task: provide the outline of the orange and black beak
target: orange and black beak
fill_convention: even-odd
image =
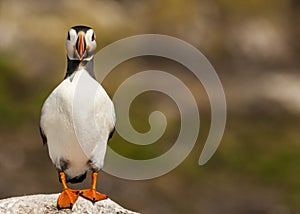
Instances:
[[[81,32],[78,33],[78,35],[79,35],[77,40],[76,43],[76,49],[79,56],[80,61],[82,61],[84,53],[85,53],[86,48],[85,33],[81,31]]]

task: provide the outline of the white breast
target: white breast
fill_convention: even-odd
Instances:
[[[49,150],[49,155],[55,166],[59,169],[61,159],[67,160],[69,164],[68,168],[66,172],[72,177],[78,176],[83,173],[88,169],[87,162],[92,161],[98,168],[102,168],[107,144],[108,136],[115,124],[115,117],[113,104],[104,90],[85,70],[75,71],[72,77],[65,79],[62,83],[58,85],[45,102],[42,109],[41,122],[41,126],[47,138],[47,143]],[[88,92],[90,89],[94,90],[94,94]]]

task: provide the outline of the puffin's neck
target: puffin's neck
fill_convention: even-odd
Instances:
[[[93,57],[92,59],[88,61],[72,60],[70,60],[67,56],[67,70],[66,72],[65,79],[69,77],[77,71],[81,69],[85,69],[90,75],[92,77],[95,79],[95,75],[93,70],[94,64]]]

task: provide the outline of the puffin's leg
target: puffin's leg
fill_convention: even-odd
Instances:
[[[92,185],[90,189],[88,189],[80,191],[80,195],[85,198],[89,200],[94,203],[101,200],[107,199],[107,196],[96,191],[96,184],[97,180],[98,172],[93,172],[92,175]]]
[[[70,189],[67,186],[66,181],[66,177],[64,172],[59,172],[60,179],[62,183],[64,189],[60,195],[57,202],[57,208],[60,209],[65,209],[69,208],[72,209],[72,208],[79,196],[79,191]]]

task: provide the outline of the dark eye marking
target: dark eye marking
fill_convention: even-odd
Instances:
[[[70,40],[70,33],[68,31],[67,40]]]
[[[91,39],[91,41],[94,41],[95,39],[95,34],[93,32]]]

